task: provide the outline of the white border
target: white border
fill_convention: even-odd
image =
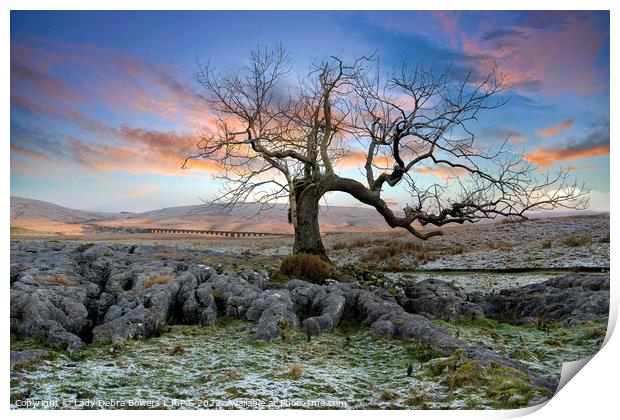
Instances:
[[[3,142],[5,153],[1,154],[3,175],[1,185],[4,204],[1,209],[5,222],[10,219],[10,174],[9,125],[10,105],[8,98],[10,90],[9,64],[10,32],[10,10],[42,9],[47,10],[130,10],[134,9],[149,10],[241,10],[245,9],[258,10],[397,10],[401,9],[432,10],[611,10],[611,102],[610,106],[611,138],[617,133],[619,91],[617,79],[619,73],[617,44],[620,39],[617,1],[591,0],[587,2],[568,0],[552,4],[538,0],[506,0],[498,1],[470,0],[466,2],[453,0],[434,1],[356,0],[342,0],[338,2],[323,0],[287,2],[283,1],[265,1],[229,0],[216,3],[211,1],[189,0],[176,1],[162,0],[139,1],[133,0],[110,0],[103,2],[68,0],[57,0],[53,2],[41,0],[6,0],[2,3],[5,10],[0,19],[2,31],[2,99],[0,117],[2,121]],[[617,337],[607,334],[608,342],[602,350],[594,356],[584,369],[541,409],[529,415],[534,418],[611,418],[618,408],[618,384],[620,345]],[[4,396],[6,405],[0,408],[12,417],[27,418],[84,417],[84,412],[39,412],[20,410],[8,411],[9,379],[9,349],[8,343],[9,295],[8,291],[9,265],[9,224],[4,227],[2,238],[2,270],[5,288],[2,295],[4,311],[2,329],[5,340],[2,353],[4,379],[0,395]],[[361,415],[372,417],[387,416],[399,418],[449,418],[470,419],[515,417],[534,411],[530,409],[507,411],[365,411],[361,413],[357,411],[321,411],[320,416],[325,419],[343,416],[350,417]],[[288,418],[293,415],[297,418],[316,416],[318,412],[284,410],[265,412],[243,411],[239,412],[185,411],[180,415],[195,418],[215,417],[228,418]],[[618,309],[618,295],[614,277],[614,254],[617,246],[611,242],[612,272],[610,332],[615,325]],[[620,174],[617,165],[617,146],[611,147],[611,182],[610,191],[613,191]],[[612,194],[610,208],[612,214],[617,214],[619,195]],[[156,418],[169,417],[170,412],[151,411],[147,414]],[[115,412],[114,416],[146,415],[146,412]],[[615,239],[619,233],[616,222],[611,217],[611,232]],[[100,411],[87,414],[94,417],[109,416],[110,412]]]

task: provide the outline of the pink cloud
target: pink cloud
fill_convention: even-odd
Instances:
[[[186,170],[181,169],[181,165],[186,156],[183,152],[179,153],[178,149],[159,145],[154,143],[145,142],[119,146],[110,146],[98,144],[90,144],[73,137],[69,142],[70,155],[74,162],[93,170],[105,172],[112,171],[122,171],[132,173],[153,173],[178,176],[191,174]],[[201,160],[195,160],[190,167],[194,170],[201,170],[205,171],[220,170],[221,166],[216,162]]]
[[[119,114],[135,116],[149,114],[189,130],[210,125],[213,119],[200,95],[187,84],[180,80],[177,69],[172,66],[149,64],[137,58],[98,47],[79,44],[62,43],[38,38],[25,43],[13,42],[11,50],[11,73],[15,82],[12,86],[12,94],[56,108],[60,100],[68,104],[88,101],[88,105],[103,104],[110,110]],[[71,77],[71,83],[66,82],[62,77]]]
[[[542,129],[536,131],[537,134],[542,137],[551,137],[555,136],[561,132],[566,130],[573,126],[573,119],[567,119],[559,123]]]
[[[452,41],[453,47],[461,49],[469,58],[469,64],[480,74],[486,74],[496,63],[506,82],[519,90],[526,91],[536,87],[546,94],[553,95],[565,92],[588,94],[606,89],[608,85],[608,69],[597,69],[594,64],[605,39],[592,15],[559,15],[567,20],[561,25],[554,25],[550,28],[541,28],[534,25],[530,26],[526,22],[522,25],[494,31],[493,36],[480,32],[476,34],[467,31],[459,25],[459,15],[455,12],[439,12],[434,14],[446,34]]]
[[[542,167],[549,167],[558,162],[569,161],[593,157],[609,155],[610,149],[610,144],[595,144],[582,147],[568,147],[546,148],[536,148],[525,156],[527,160]]]
[[[429,166],[423,165],[416,168],[415,172],[423,174],[432,175],[447,180],[457,177],[461,177],[467,174],[466,170],[462,168],[454,168],[443,166]]]
[[[189,174],[180,168],[186,157],[196,151],[197,133],[216,126],[215,116],[207,111],[205,103],[193,89],[179,80],[173,67],[151,65],[139,59],[93,46],[62,43],[41,39],[33,39],[26,43],[13,42],[11,51],[12,79],[11,102],[40,116],[71,124],[85,131],[85,135],[75,135],[65,144],[59,143],[58,148],[65,148],[73,161],[96,171],[153,172],[172,175]],[[176,127],[165,131],[139,128],[128,124],[113,125],[88,115],[101,106],[129,121],[155,115],[166,126]],[[11,153],[31,159],[52,157],[38,151],[35,144],[16,144]],[[191,169],[207,171],[220,169],[220,164],[195,160],[190,165]],[[67,75],[75,76],[70,84],[63,80]]]
[[[133,198],[139,198],[152,194],[158,187],[155,185],[150,184],[146,184],[140,186],[136,189],[122,193],[123,196]]]

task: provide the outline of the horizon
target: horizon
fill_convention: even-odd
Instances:
[[[193,78],[195,57],[212,60],[221,70],[234,70],[244,63],[253,47],[281,41],[291,54],[294,77],[304,77],[311,63],[337,53],[348,58],[375,51],[388,69],[407,54],[413,63],[442,67],[452,64],[460,70],[483,71],[494,61],[513,83],[506,106],[483,114],[474,128],[479,143],[491,147],[510,137],[516,149],[525,151],[529,159],[548,171],[566,167],[592,190],[589,211],[609,211],[609,12],[443,12],[421,11],[378,12],[182,11],[65,12],[11,11],[11,195],[27,197],[77,209],[141,212],[159,208],[198,204],[212,197],[222,185],[211,179],[217,168],[210,162],[194,160],[190,170],[181,170],[182,159],[192,153],[197,134],[212,127],[213,118],[199,96],[203,93]],[[415,176],[422,182],[449,182],[444,172],[421,167]],[[386,192],[386,201],[401,210],[407,202],[407,192],[401,186]],[[342,175],[360,179],[360,160],[352,156],[338,168]],[[355,200],[340,192],[326,197],[329,205],[357,207]],[[235,31],[239,24],[255,35],[250,39]]]
[[[131,211],[120,209],[106,211],[84,208],[75,208],[65,206],[56,202],[52,202],[35,198],[26,197],[11,195],[11,199],[16,198],[28,200],[41,201],[45,203],[60,206],[72,210],[91,212],[118,214],[124,213],[131,214],[140,214],[149,212],[182,207],[204,206],[208,206],[210,203],[194,204],[181,204],[173,206],[167,206],[155,208],[151,208],[141,211]],[[577,216],[582,215],[586,216],[591,215],[599,215],[609,214],[610,210],[597,210],[589,208],[580,210],[574,209],[563,209],[530,211],[525,214],[535,217],[546,214],[551,217],[554,213],[559,217],[570,216],[574,215]],[[371,206],[360,203],[340,204],[320,204],[320,208],[328,208],[332,207],[343,208],[352,208],[374,210]],[[261,204],[256,202],[247,202],[242,205],[234,208],[241,208],[252,205]],[[277,205],[286,206],[286,203],[276,203]],[[496,221],[501,219],[490,219],[491,222]],[[224,205],[224,203],[219,203],[216,205]]]

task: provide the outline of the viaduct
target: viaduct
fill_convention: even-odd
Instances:
[[[221,237],[256,237],[279,236],[292,236],[291,234],[283,233],[256,232],[238,231],[203,230],[191,229],[156,228],[129,227],[106,227],[105,230],[110,231],[128,233],[140,233],[163,234],[175,234],[198,235],[203,235]]]

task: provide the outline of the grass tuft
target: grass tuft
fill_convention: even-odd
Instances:
[[[394,392],[390,390],[384,390],[380,393],[379,398],[383,401],[392,401],[398,398],[398,395]]]
[[[301,253],[287,255],[282,261],[280,271],[283,275],[295,278],[302,278],[314,283],[320,284],[332,276],[334,270],[332,265],[322,259],[317,255]]]
[[[512,249],[512,244],[507,242],[501,241],[492,241],[488,244],[490,249],[499,250],[508,250]]]
[[[42,277],[42,282],[48,284],[55,284],[65,286],[71,286],[76,284],[75,282],[69,279],[64,275],[50,275],[43,278]]]
[[[158,284],[164,284],[168,282],[173,278],[171,274],[162,274],[150,278],[145,281],[142,285],[142,289],[145,289]]]
[[[592,239],[590,235],[582,235],[580,236],[572,235],[570,236],[564,240],[564,244],[570,247],[576,247],[586,245],[592,243]]]
[[[170,352],[170,355],[174,355],[174,356],[178,355],[182,355],[185,353],[185,349],[180,345],[176,345]]]
[[[294,363],[290,365],[288,375],[295,379],[299,379],[305,375],[306,374],[305,370],[302,365],[297,363]]]

